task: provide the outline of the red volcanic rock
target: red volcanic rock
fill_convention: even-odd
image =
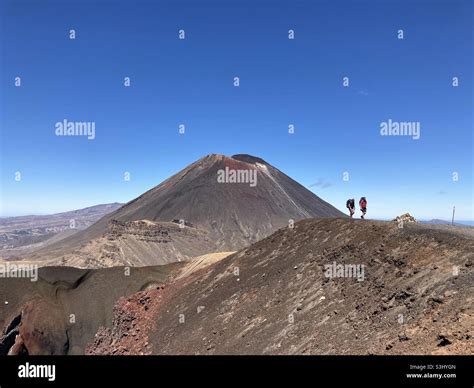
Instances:
[[[163,287],[160,286],[151,290],[143,291],[136,293],[129,297],[121,297],[114,308],[113,328],[100,327],[95,337],[94,342],[86,347],[85,353],[91,355],[136,355],[151,354],[151,350],[148,338],[148,332],[156,326],[153,317],[156,315],[161,302]]]

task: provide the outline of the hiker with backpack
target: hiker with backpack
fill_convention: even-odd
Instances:
[[[355,200],[353,199],[348,199],[346,202],[346,206],[350,213],[350,217],[352,218],[355,212]]]
[[[361,197],[360,201],[359,202],[360,209],[362,213],[361,218],[362,219],[364,219],[364,217],[367,211],[367,201],[365,197]]]

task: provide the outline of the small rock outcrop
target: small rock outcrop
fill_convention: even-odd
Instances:
[[[398,222],[409,223],[413,223],[417,222],[415,218],[408,213],[405,213],[405,214],[398,216],[394,219],[392,220],[395,222],[400,223]]]

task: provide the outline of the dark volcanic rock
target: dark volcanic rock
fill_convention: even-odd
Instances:
[[[112,219],[125,222],[138,220],[163,221],[181,220],[209,233],[211,239],[216,243],[218,250],[236,250],[267,236],[279,228],[287,226],[290,219],[297,221],[305,218],[324,217],[338,217],[345,216],[341,212],[277,169],[259,158],[246,155],[237,155],[231,158],[221,155],[208,155],[178,173],[108,216],[91,228],[89,232],[100,229]],[[219,171],[226,168],[233,170],[245,170],[256,174],[257,180],[254,188],[248,183],[219,183],[217,179]]]
[[[241,251],[183,275],[182,271],[194,263],[176,263],[154,267],[81,270],[66,267],[41,269],[39,282],[34,283],[27,279],[1,279],[0,284],[1,305],[0,318],[3,352],[38,354],[80,354],[86,350],[92,354],[382,354],[469,354],[472,350],[472,298],[473,268],[464,266],[474,256],[474,239],[454,232],[434,230],[429,226],[413,224],[401,229],[391,222],[362,221],[338,218],[299,221],[293,229],[285,228]],[[325,264],[365,265],[364,278],[360,281],[352,277],[329,278],[325,274]],[[390,256],[376,251],[382,243]],[[398,268],[396,261],[405,257],[406,265]],[[453,266],[459,266],[459,271],[453,274]]]
[[[86,267],[93,266],[97,267],[122,264],[143,265],[163,264],[171,261],[186,260],[191,257],[213,252],[238,250],[269,235],[278,229],[287,226],[291,220],[296,221],[308,218],[331,217],[346,217],[341,212],[262,159],[248,155],[235,155],[231,157],[213,154],[197,161],[142,195],[109,214],[87,229],[37,252],[37,257],[57,258],[77,250],[75,261],[69,261],[68,265]],[[107,252],[104,260],[100,260],[101,253],[100,249],[83,250],[78,248],[103,237],[111,229],[117,231],[121,228],[141,237],[117,243],[115,248],[104,248]],[[189,241],[183,238],[178,241],[169,234],[156,241],[155,230],[168,228],[169,222],[191,230]],[[247,179],[218,181],[218,176],[226,171],[242,172],[242,176]],[[113,252],[109,255],[110,250],[118,252],[125,251],[128,262],[114,262]],[[77,260],[79,255],[92,257],[87,264],[84,258],[82,263]],[[174,236],[180,237],[179,231],[173,230]],[[140,244],[151,240],[152,245]],[[134,255],[129,247],[140,253]],[[146,221],[157,225],[146,226]],[[140,226],[147,232],[140,233]],[[132,229],[133,221],[136,234]],[[108,235],[109,242],[114,240]]]

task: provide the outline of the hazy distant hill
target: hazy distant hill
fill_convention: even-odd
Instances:
[[[66,231],[69,234],[73,234],[75,231],[85,229],[107,214],[119,208],[123,204],[117,203],[102,204],[77,210],[47,215],[34,215],[0,218],[0,249],[8,249],[41,242],[51,238],[59,233]]]
[[[430,220],[423,220],[419,222],[430,224],[437,225],[451,225],[451,221],[444,220],[440,219],[434,219]],[[454,226],[474,226],[474,222],[470,221],[460,221],[454,223]]]

